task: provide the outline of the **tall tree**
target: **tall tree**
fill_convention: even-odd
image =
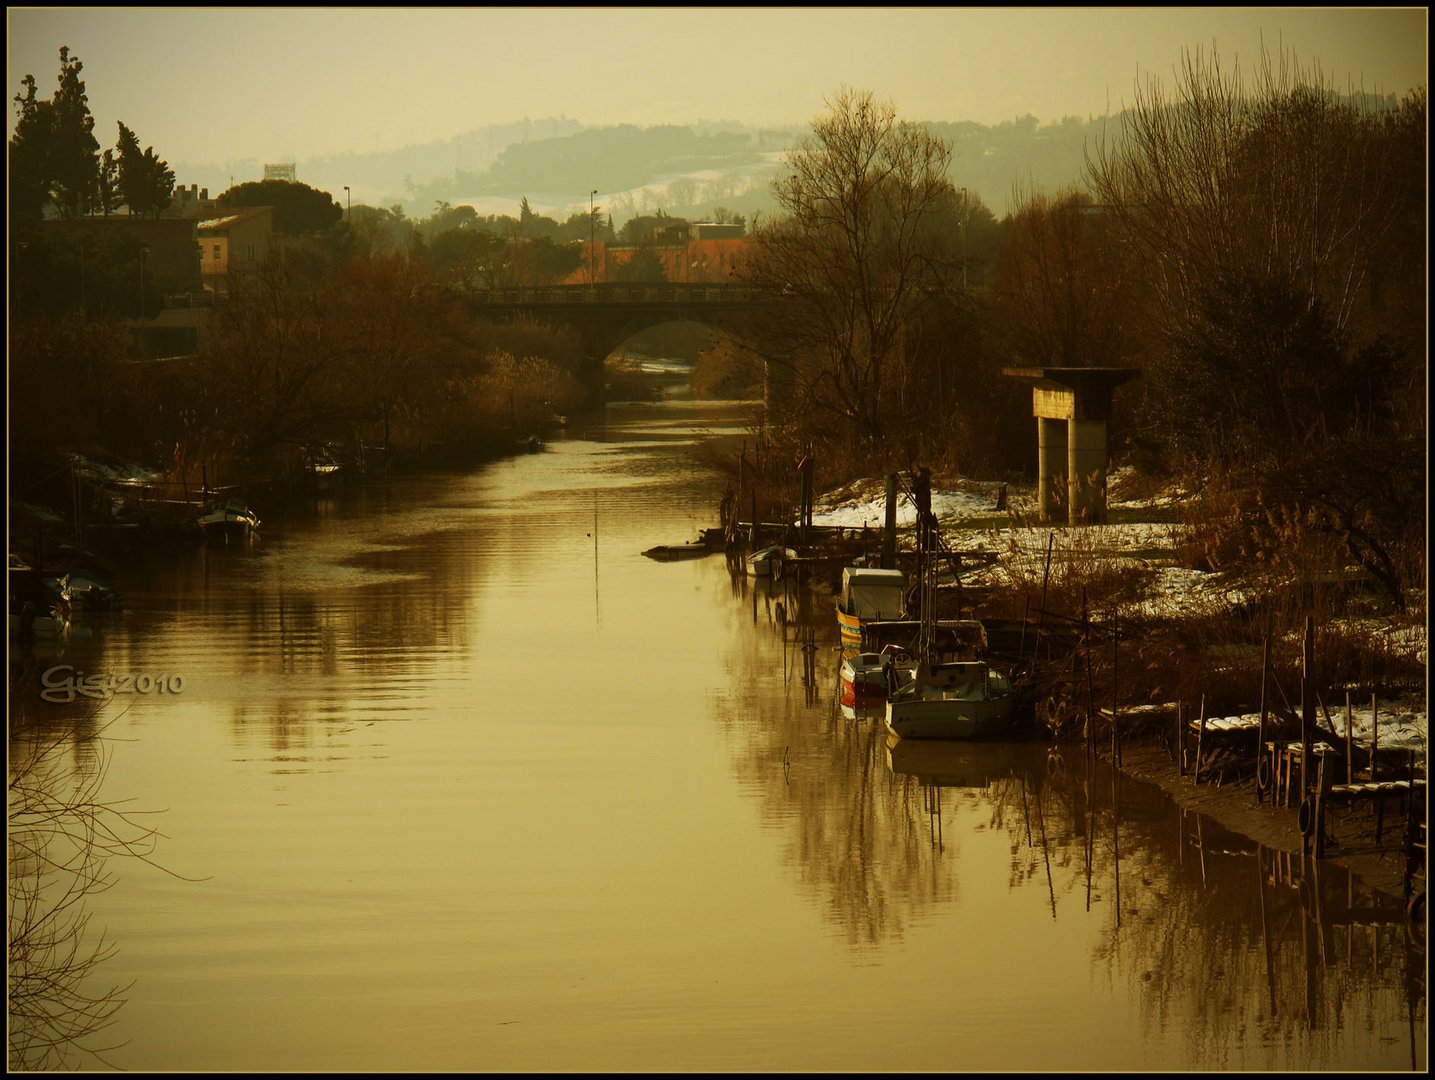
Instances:
[[[93,133],[94,119],[90,112],[84,83],[80,78],[82,65],[78,58],[70,56],[68,46],[62,46],[59,53],[61,64],[59,83],[52,100],[50,142],[48,159],[52,197],[63,218],[75,218],[87,213],[98,192],[99,160],[99,145]]]
[[[818,425],[841,424],[851,447],[880,456],[906,405],[925,392],[917,368],[936,359],[921,327],[932,302],[959,278],[959,200],[947,175],[952,148],[919,125],[898,120],[893,106],[875,101],[871,93],[843,88],[814,125],[814,134],[786,159],[786,173],[774,181],[774,194],[784,214],[756,228],[757,248],[750,272],[781,301],[768,329],[779,348],[768,364],[789,364],[798,400]]]
[[[123,197],[120,186],[120,162],[113,149],[106,149],[103,153],[99,170],[96,208],[106,217],[122,203]]]
[[[12,234],[39,222],[49,201],[49,155],[51,138],[53,107],[51,102],[39,99],[35,78],[27,74],[23,80],[24,94],[17,94],[14,99],[17,115],[15,130],[9,142],[9,188],[10,222]]]
[[[1130,363],[1134,354],[1130,269],[1123,264],[1123,246],[1111,241],[1102,210],[1085,194],[1073,189],[1052,197],[1034,195],[1024,198],[1004,224],[1006,243],[997,267],[992,293],[998,324],[1004,329],[1012,360],[1023,365],[1089,367]]]
[[[175,176],[165,161],[157,158],[151,146],[141,153],[135,133],[120,121],[116,153],[118,157],[118,182],[121,195],[132,215],[156,214],[168,206],[172,198]]]

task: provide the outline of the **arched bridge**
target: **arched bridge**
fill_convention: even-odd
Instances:
[[[590,285],[479,288],[466,292],[471,311],[480,316],[497,319],[528,318],[573,327],[580,334],[589,368],[584,374],[591,386],[601,386],[603,360],[637,331],[665,322],[694,321],[741,334],[751,316],[765,304],[765,290],[749,285],[697,283],[605,283]]]

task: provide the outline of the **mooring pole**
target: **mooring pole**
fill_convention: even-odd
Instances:
[[[1313,617],[1307,615],[1303,638],[1303,677],[1301,730],[1302,734],[1301,785],[1302,801],[1311,788],[1311,764],[1313,729],[1315,724],[1314,651],[1314,640]]]
[[[1270,618],[1268,614],[1263,642],[1260,699],[1260,710],[1258,724],[1256,783],[1256,797],[1259,805],[1263,800],[1263,791],[1261,782],[1262,766],[1264,760],[1267,707],[1266,693],[1268,680],[1271,631]],[[1275,763],[1272,759],[1269,774],[1273,780]]]

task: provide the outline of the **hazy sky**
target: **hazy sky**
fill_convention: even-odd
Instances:
[[[1150,76],[1169,84],[1184,49],[1216,49],[1225,67],[1251,68],[1262,48],[1290,50],[1301,65],[1319,64],[1328,81],[1397,95],[1428,81],[1426,8],[819,8],[690,7],[676,8],[7,8],[7,74],[11,99],[28,72],[45,98],[55,90],[61,44],[80,60],[101,147],[113,146],[120,119],[168,162],[202,165],[243,159],[292,160],[339,152],[385,150],[449,137],[490,124],[563,115],[593,125],[729,119],[762,124],[807,123],[826,110],[824,101],[845,83],[893,103],[904,119],[1003,121],[1031,113],[1043,122],[1119,110]]]

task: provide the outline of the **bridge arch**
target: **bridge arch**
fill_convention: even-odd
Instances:
[[[764,291],[747,285],[606,283],[594,285],[477,289],[469,294],[471,311],[478,316],[501,321],[521,317],[569,327],[578,332],[584,353],[583,381],[594,398],[602,391],[604,362],[608,355],[640,331],[671,322],[697,322],[741,337],[751,331],[752,319],[764,304]]]

